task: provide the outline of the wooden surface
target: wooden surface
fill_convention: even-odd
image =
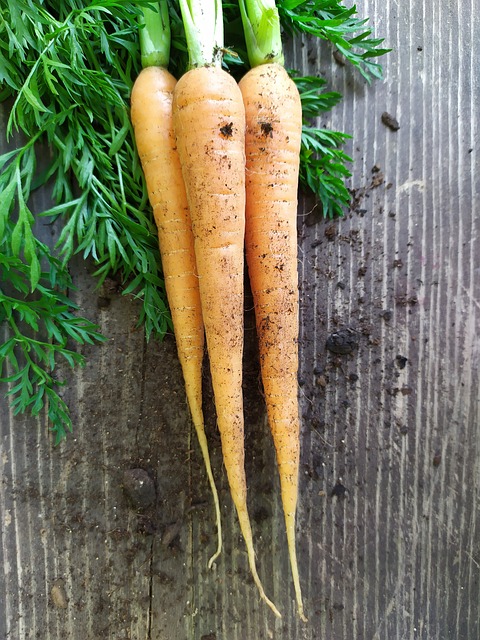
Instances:
[[[353,134],[352,210],[340,221],[321,221],[314,201],[302,198],[299,208],[299,265],[301,280],[301,367],[302,453],[300,502],[298,512],[298,547],[308,624],[301,624],[295,614],[273,453],[260,396],[251,307],[247,300],[245,374],[247,475],[259,568],[265,587],[284,615],[278,622],[258,599],[229,496],[206,378],[208,429],[224,519],[224,552],[211,572],[205,567],[215,545],[214,516],[198,448],[190,426],[173,339],[147,344],[135,326],[138,309],[133,301],[118,294],[114,282],[98,292],[87,265],[77,259],[73,273],[81,312],[97,322],[108,339],[104,346],[85,349],[88,365],[71,377],[65,393],[76,425],[74,435],[55,449],[44,419],[13,418],[3,400],[0,409],[0,517],[0,639],[111,640],[384,640],[473,640],[480,637],[480,417],[479,413],[480,211],[479,128],[480,108],[480,18],[474,2],[370,0],[358,6],[394,50],[384,60],[385,80],[368,87],[358,74],[337,64],[327,46],[299,42],[288,58],[292,66],[307,73],[320,73],[346,98],[322,124]],[[146,511],[135,510],[125,497],[124,472],[141,467],[154,479],[157,500]],[[325,348],[328,336],[348,329],[357,346],[350,355],[334,355]],[[380,121],[385,110],[397,118],[401,128],[394,133]],[[37,194],[36,208],[44,207],[49,193]]]

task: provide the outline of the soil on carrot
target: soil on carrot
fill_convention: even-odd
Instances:
[[[261,126],[261,128],[262,134],[266,137],[273,137],[273,127],[271,123],[267,122],[262,122],[260,126]]]
[[[221,133],[224,137],[229,138],[232,136],[233,132],[233,122],[231,122],[221,127],[220,130]]]

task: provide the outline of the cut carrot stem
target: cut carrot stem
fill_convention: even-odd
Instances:
[[[250,61],[253,67],[239,82],[246,110],[246,251],[249,277],[254,301],[262,378],[269,422],[276,450],[288,547],[299,616],[305,621],[296,551],[295,533],[300,447],[300,427],[298,397],[298,352],[299,306],[297,262],[297,197],[302,124],[302,108],[298,90],[284,69],[278,18],[274,2],[246,0],[240,3]]]
[[[148,193],[158,231],[159,244],[166,291],[173,323],[178,355],[185,383],[187,400],[203,457],[215,507],[217,534],[217,548],[209,561],[209,568],[221,552],[222,544],[222,535],[219,499],[212,471],[204,425],[202,406],[202,366],[204,354],[204,332],[191,222],[179,158],[173,133],[172,102],[176,80],[162,65],[168,64],[169,38],[168,13],[163,2],[160,13],[146,7],[141,32],[142,61],[145,66],[135,82],[131,97],[131,117],[134,128],[136,143],[146,181]]]
[[[279,612],[265,593],[256,568],[253,538],[247,507],[247,489],[244,464],[244,426],[242,381],[244,326],[245,149],[245,111],[240,91],[234,79],[220,67],[219,53],[223,46],[222,3],[205,0],[190,1],[180,0],[182,15],[187,33],[191,68],[179,81],[175,89],[173,106],[174,128],[192,222],[201,301],[217,418],[225,467],[242,534],[245,541],[251,573],[261,597],[279,617]]]

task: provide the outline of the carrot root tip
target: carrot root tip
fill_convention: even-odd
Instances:
[[[221,548],[218,548],[217,550],[212,556],[209,560],[208,565],[207,565],[209,570],[211,569],[214,563],[221,553]]]
[[[305,623],[309,622],[308,621],[308,619],[305,615],[303,609],[303,607],[299,606],[298,609],[298,614],[301,620]]]
[[[282,617],[279,611],[275,605],[267,596],[264,590],[257,572],[255,567],[251,567],[253,578],[256,585],[260,594],[261,599],[266,603],[277,617],[281,619]]]

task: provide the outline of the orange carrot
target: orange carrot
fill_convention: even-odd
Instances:
[[[221,436],[223,457],[232,496],[238,514],[240,526],[246,545],[251,572],[261,596],[279,617],[279,612],[266,596],[256,569],[252,532],[247,509],[247,495],[244,462],[244,427],[242,385],[245,200],[245,113],[240,90],[232,77],[218,66],[213,58],[211,66],[199,66],[190,70],[179,80],[174,93],[174,127],[192,221],[201,300],[219,432]]]
[[[212,472],[204,426],[202,406],[202,364],[204,353],[204,331],[194,250],[194,241],[182,173],[173,132],[172,113],[172,100],[176,79],[162,66],[147,66],[140,73],[133,87],[131,97],[131,117],[134,128],[136,142],[158,231],[159,244],[166,291],[173,323],[178,355],[184,378],[188,403],[202,453],[214,501],[217,529],[217,549],[209,562],[209,567],[220,553],[222,544],[221,523],[219,500]],[[146,16],[156,24],[156,18],[147,12]]]
[[[296,221],[297,211],[297,195],[302,122],[302,110],[298,90],[281,64],[273,63],[253,67],[239,82],[246,110],[246,256],[255,309],[262,378],[269,422],[276,450],[288,545],[299,612],[302,619],[306,620],[303,610],[295,545],[295,518],[298,490],[299,456],[299,412],[297,392],[299,319],[298,314],[297,235]]]

